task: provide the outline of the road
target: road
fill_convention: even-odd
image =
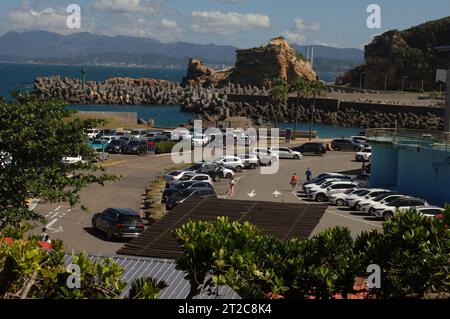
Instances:
[[[170,156],[125,156],[121,155],[115,157],[115,161],[107,166],[108,172],[123,177],[118,181],[107,183],[104,187],[97,185],[91,185],[80,193],[82,204],[89,208],[90,212],[83,211],[79,205],[73,208],[63,204],[53,204],[37,203],[35,210],[47,218],[50,239],[61,239],[67,244],[67,251],[86,251],[93,254],[113,255],[123,245],[123,241],[108,241],[103,234],[93,231],[91,227],[91,218],[94,213],[102,211],[108,207],[129,208],[139,211],[141,202],[141,196],[149,182],[154,179],[166,168],[174,166]],[[244,200],[256,200],[280,202],[305,202],[302,198],[293,193],[289,184],[291,174],[296,172],[301,178],[308,167],[312,169],[315,175],[325,172],[332,172],[360,169],[362,164],[353,162],[354,153],[336,152],[331,152],[324,157],[306,156],[301,160],[281,160],[279,172],[274,175],[262,175],[259,169],[253,170],[245,170],[236,176],[237,184],[235,194],[229,198]],[[354,236],[367,229],[377,229],[381,228],[381,223],[355,213],[336,208],[330,207],[314,231],[314,235],[329,227],[340,225],[349,227]],[[216,187],[216,191],[220,197],[228,198],[224,194],[227,187],[227,181],[221,181]],[[248,194],[255,194],[251,198]]]

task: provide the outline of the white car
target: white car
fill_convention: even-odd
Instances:
[[[192,138],[191,140],[194,147],[196,146],[198,147],[202,147],[208,144],[209,142],[209,141],[208,137],[204,134],[195,134]]]
[[[328,178],[319,182],[311,184],[306,185],[304,188],[304,192],[307,194],[308,194],[313,191],[315,191],[319,189],[323,186],[326,185],[326,187],[330,185],[333,182],[338,181],[342,181],[342,179],[338,178]],[[351,181],[350,179],[349,181]]]
[[[81,163],[85,163],[86,161],[80,156],[67,156],[69,157],[64,157],[62,160],[63,163],[67,165],[71,165]]]
[[[435,206],[420,206],[416,207],[417,212],[424,216],[429,217],[436,217],[443,214],[446,211],[443,208]]]
[[[171,182],[179,179],[184,176],[184,175],[188,173],[193,173],[185,170],[176,170],[171,172],[170,172],[164,176],[164,181],[165,179],[166,183],[170,183]]]
[[[362,193],[362,192],[367,189],[362,188],[359,188],[355,189],[349,189],[343,192],[331,194],[328,199],[331,204],[338,206],[345,206],[348,197],[352,195],[356,195]]]
[[[361,212],[371,214],[373,210],[373,207],[380,204],[387,204],[399,198],[405,198],[410,196],[408,196],[399,194],[389,193],[385,193],[375,198],[371,199],[364,200],[359,203],[359,209]]]
[[[250,154],[256,156],[259,160],[261,165],[266,165],[271,167],[272,163],[278,160],[278,156],[277,154],[270,151],[269,149],[265,148],[254,148]]]
[[[315,190],[308,193],[308,198],[319,202],[327,202],[329,196],[334,194],[336,193],[340,193],[345,190],[354,189],[358,187],[358,183],[354,182],[344,181],[335,181],[330,183],[331,184],[326,183],[322,185],[320,189],[315,189]]]
[[[365,136],[352,136],[351,139],[357,142],[362,143],[367,143],[367,137]]]
[[[269,150],[274,153],[277,154],[278,158],[291,159],[296,159],[298,160],[303,158],[303,156],[300,152],[294,151],[289,148],[283,147],[273,147],[275,148],[270,148]]]
[[[351,196],[347,199],[346,204],[347,206],[356,210],[359,210],[359,205],[358,207],[359,202],[363,201],[364,200],[374,198],[384,193],[392,192],[390,190],[384,189],[369,189],[359,194],[361,195],[355,195]]]
[[[386,221],[393,217],[397,211],[405,211],[414,208],[419,207],[428,206],[428,204],[425,200],[416,198],[400,198],[393,201],[388,204],[384,204],[375,205],[372,215],[378,218],[382,218]]]
[[[307,185],[314,184],[321,182],[326,179],[333,178],[340,179],[344,180],[343,179],[351,180],[351,178],[345,175],[338,173],[322,173],[314,178],[310,181],[303,184],[303,189],[305,192],[305,188]]]
[[[186,141],[190,141],[192,138],[193,137],[191,133],[187,129],[185,130],[175,130],[172,132],[171,133],[171,140],[175,141],[179,141],[183,140]]]
[[[89,139],[93,139],[97,137],[96,136],[102,131],[100,129],[96,129],[94,128],[92,129],[88,129],[87,128],[86,133]]]
[[[259,160],[257,156],[256,155],[246,154],[241,154],[237,156],[242,160],[245,168],[254,169],[256,169],[257,166],[259,166]]]
[[[362,149],[359,153],[358,151],[355,156],[355,160],[359,162],[366,162],[370,161],[372,154],[372,150],[370,147]]]
[[[176,184],[188,181],[197,181],[206,182],[212,185],[213,187],[213,181],[209,175],[205,174],[196,173],[192,172],[188,172],[188,173],[183,175],[182,177],[177,180],[173,181],[169,183],[169,187],[173,188]]]
[[[245,166],[241,158],[240,157],[232,156],[224,156],[224,157],[220,159],[215,161],[217,163],[221,165],[225,165],[233,168],[236,169],[237,172],[241,172],[244,168]]]
[[[103,136],[102,136],[98,139],[106,142],[108,143],[108,144],[112,142],[114,140],[118,138],[118,137],[114,135],[115,136],[109,135],[105,135]]]
[[[143,129],[135,129],[131,131],[130,135],[136,139],[140,139],[142,137],[146,135],[147,130]]]

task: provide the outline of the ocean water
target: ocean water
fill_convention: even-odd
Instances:
[[[31,92],[34,88],[34,78],[41,76],[80,77],[81,66],[50,65],[36,64],[16,64],[0,63],[0,96],[9,96],[9,92],[13,90],[18,90],[24,92]],[[138,117],[147,120],[151,118],[155,120],[157,126],[177,128],[181,123],[187,123],[193,116],[193,114],[182,112],[180,107],[175,105],[167,106],[134,106],[112,105],[70,105],[69,108],[81,111],[133,112],[136,112]],[[185,74],[185,70],[152,69],[124,67],[85,66],[86,76],[86,80],[101,81],[114,77],[122,77],[139,78],[144,77],[162,79],[172,81],[180,81]],[[314,124],[313,129],[318,131],[319,137],[325,138],[342,137],[356,135],[362,130],[358,128],[345,128],[336,126],[320,124]],[[309,123],[298,123],[298,130],[309,130]],[[294,128],[294,123],[280,123],[280,128]]]

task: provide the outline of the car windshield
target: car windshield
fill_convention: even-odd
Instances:
[[[176,176],[180,174],[182,172],[178,171],[174,171],[168,174],[171,176]]]
[[[364,196],[370,193],[370,191],[368,190],[364,190],[362,191],[355,195],[361,196]]]
[[[135,131],[137,130],[133,131],[132,130],[131,135],[140,135],[141,133],[141,131]]]
[[[189,180],[194,176],[192,175],[187,174],[180,178],[181,181],[185,181]]]
[[[381,201],[382,200],[388,196],[392,194],[393,193],[387,193],[383,194],[376,196],[373,200],[377,202]]]
[[[352,189],[347,189],[349,190],[344,191],[344,194],[348,195],[353,193],[356,192]]]
[[[386,204],[387,203],[390,203],[400,198],[401,197],[395,196],[385,199]]]
[[[139,141],[130,141],[128,145],[131,146],[138,146],[139,145]]]

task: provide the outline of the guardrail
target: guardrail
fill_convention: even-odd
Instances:
[[[382,143],[413,146],[443,151],[450,152],[450,132],[434,131],[422,130],[400,129],[385,128],[383,129],[366,129],[366,135],[369,142],[376,143]]]

